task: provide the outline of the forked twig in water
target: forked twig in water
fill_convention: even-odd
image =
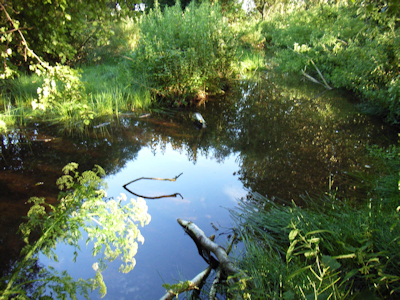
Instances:
[[[171,179],[166,178],[162,178],[144,177],[138,178],[134,180],[127,183],[127,184],[123,185],[124,189],[125,189],[132,194],[138,197],[141,197],[147,199],[157,199],[169,197],[176,197],[179,195],[183,200],[183,196],[179,193],[174,193],[176,194],[158,196],[154,197],[150,197],[139,195],[133,192],[127,188],[127,185],[128,185],[134,182],[144,179],[150,180],[167,181],[175,181],[184,173],[180,173],[180,174]]]

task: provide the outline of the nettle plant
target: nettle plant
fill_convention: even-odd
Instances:
[[[28,201],[33,204],[27,215],[28,221],[20,225],[20,230],[26,243],[21,253],[21,258],[17,263],[9,278],[1,278],[0,283],[5,281],[5,288],[0,293],[0,299],[6,299],[17,296],[19,300],[28,297],[38,299],[50,291],[52,298],[62,298],[69,297],[75,300],[78,293],[89,299],[89,292],[98,289],[103,297],[106,293],[106,288],[102,275],[107,266],[106,261],[113,261],[120,256],[122,261],[119,271],[125,273],[131,271],[134,267],[136,262],[134,257],[138,249],[138,242],[144,243],[144,239],[137,225],[146,226],[151,220],[145,200],[141,198],[127,202],[125,194],[115,200],[111,198],[106,199],[105,182],[100,178],[106,174],[101,167],[97,166],[92,170],[86,171],[81,174],[77,171],[78,163],[71,163],[63,168],[64,175],[57,180],[57,185],[61,191],[58,205],[53,205],[46,203],[44,198],[33,197]],[[55,249],[58,243],[62,242],[74,248],[74,262],[80,249],[79,244],[83,230],[87,233],[86,245],[93,241],[92,256],[103,254],[93,266],[95,273],[95,278],[74,280],[66,271],[59,273],[51,266],[41,268],[34,278],[27,278],[27,274],[32,273],[33,267],[37,262],[39,253],[43,253],[52,260],[58,261]],[[30,285],[35,285],[32,294],[27,295],[26,289]]]

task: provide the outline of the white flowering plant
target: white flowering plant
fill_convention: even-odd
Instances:
[[[28,221],[19,225],[26,244],[21,253],[22,258],[17,264],[9,278],[1,278],[7,283],[5,289],[0,292],[0,299],[7,299],[12,296],[38,298],[44,295],[50,288],[58,297],[67,295],[74,300],[77,294],[81,294],[88,299],[90,291],[97,289],[103,297],[106,293],[106,287],[101,273],[107,266],[106,262],[121,257],[122,263],[119,271],[126,273],[133,269],[136,262],[134,257],[138,249],[138,242],[144,243],[144,239],[138,228],[138,222],[142,226],[147,225],[151,220],[145,200],[141,198],[128,200],[123,194],[115,200],[111,198],[106,199],[106,185],[101,177],[105,175],[104,170],[98,165],[92,170],[78,173],[78,163],[71,163],[63,168],[64,175],[57,180],[57,185],[61,191],[58,204],[54,205],[46,203],[44,198],[33,197],[28,201],[33,204],[27,215]],[[82,231],[87,232],[88,236],[86,243],[93,242],[93,256],[103,253],[102,257],[93,266],[95,277],[88,280],[80,279],[76,281],[66,272],[58,273],[51,267],[41,269],[36,279],[25,283],[25,275],[35,263],[40,252],[52,260],[57,261],[55,249],[59,242],[63,242],[75,248],[74,262],[80,249],[78,242],[82,237]],[[35,283],[33,294],[27,295],[23,284],[31,284]],[[33,232],[35,237],[39,234],[40,238],[30,241]]]

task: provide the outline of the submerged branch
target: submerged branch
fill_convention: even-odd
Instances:
[[[212,268],[209,266],[203,271],[194,277],[193,279],[189,281],[189,286],[181,289],[175,292],[173,291],[168,291],[164,296],[159,299],[161,300],[171,300],[178,295],[183,292],[195,289],[199,289],[198,288],[202,283],[208,277],[210,273]]]
[[[180,174],[171,179],[165,178],[144,177],[141,177],[131,181],[122,186],[124,187],[123,188],[132,194],[138,197],[141,197],[147,199],[157,199],[171,197],[176,197],[179,195],[183,200],[183,196],[179,193],[175,193],[170,195],[165,195],[153,197],[143,196],[144,195],[139,195],[133,192],[129,189],[127,187],[128,185],[137,181],[145,179],[145,180],[149,180],[168,181],[175,181],[184,173],[180,173]]]
[[[162,300],[170,300],[182,293],[191,290],[195,290],[195,292],[201,289],[205,281],[211,272],[212,269],[210,265],[209,267],[208,267],[204,270],[193,278],[193,279],[189,281],[189,285],[188,287],[184,287],[174,292],[175,291],[167,291],[167,292],[164,296],[159,299]],[[215,235],[213,235],[208,238],[212,241],[214,241],[215,237]]]
[[[223,272],[231,275],[244,273],[240,270],[236,269],[230,261],[228,255],[232,248],[233,244],[236,239],[236,233],[233,234],[230,244],[226,250],[214,242],[215,235],[208,237],[205,236],[204,232],[193,223],[178,218],[178,222],[191,237],[195,242],[197,246],[206,249],[206,251],[214,253],[220,261],[218,264],[217,278],[214,280],[212,288],[216,290],[216,280],[219,284]],[[211,271],[214,267],[211,262],[207,268],[192,279],[193,280],[188,281],[188,285],[182,287],[175,291],[169,290],[164,296],[159,299],[162,300],[171,300],[180,294],[187,291],[194,290],[193,292],[198,294]],[[200,252],[202,251],[199,249],[200,256],[204,256]],[[196,297],[193,293],[192,297]]]

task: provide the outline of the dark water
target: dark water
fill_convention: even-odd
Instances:
[[[147,201],[152,221],[140,230],[146,240],[137,252],[135,269],[127,274],[118,273],[119,261],[113,262],[103,274],[108,290],[105,299],[159,299],[164,293],[163,284],[192,278],[206,267],[194,244],[176,222],[177,217],[193,221],[209,235],[216,233],[218,243],[225,245],[232,226],[228,209],[234,208],[240,199],[252,201],[251,192],[258,192],[276,201],[294,201],[302,205],[301,195],[308,194],[316,197],[328,191],[330,181],[339,198],[345,197],[357,202],[368,194],[359,178],[377,172],[378,165],[367,156],[366,145],[371,144],[386,146],[395,142],[396,134],[380,122],[357,112],[351,98],[337,91],[325,91],[317,86],[282,76],[263,75],[263,79],[237,82],[237,86],[221,98],[212,100],[199,110],[207,121],[207,129],[198,129],[191,120],[189,111],[173,111],[154,113],[148,118],[140,118],[136,115],[123,115],[108,125],[97,129],[84,137],[71,137],[63,135],[53,128],[40,125],[27,131],[16,130],[2,137],[0,163],[0,255],[1,275],[9,273],[23,245],[16,232],[29,207],[26,202],[31,196],[42,196],[52,203],[56,203],[58,191],[54,181],[61,175],[61,168],[71,161],[79,163],[81,170],[87,170],[99,163],[107,172],[108,196],[117,197],[121,192],[135,198],[122,188],[129,181],[142,177],[172,178],[182,173],[176,182],[143,180],[131,184],[129,188],[137,194],[153,197],[178,193],[183,196]],[[67,270],[74,278],[94,276],[90,248],[79,253],[77,265],[72,262],[73,250],[62,244],[57,249],[60,262],[54,264],[41,255],[37,268],[50,264],[58,270]],[[96,291],[90,298],[100,298]],[[99,124],[113,120],[99,120]],[[241,252],[237,250],[235,255],[240,256]]]

